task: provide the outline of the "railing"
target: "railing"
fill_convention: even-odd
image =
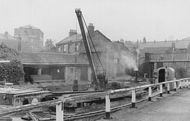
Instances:
[[[170,91],[176,91],[179,89],[188,87],[190,84],[190,78],[185,78],[183,79],[175,80],[159,83],[140,86],[129,88],[120,89],[114,90],[110,90],[106,92],[98,92],[98,94],[105,96],[105,106],[106,118],[108,119],[110,118],[110,114],[113,109],[111,106],[110,95],[121,92],[131,92],[131,102],[130,104],[132,108],[136,107],[137,100],[136,99],[136,95],[138,90],[141,89],[148,89],[148,95],[146,99],[146,100],[151,101],[153,96],[158,96],[158,95],[162,97],[164,92],[163,87],[164,84],[166,87],[166,93],[170,94]],[[41,103],[25,105],[26,106],[21,106],[13,108],[0,112],[0,116],[2,116],[16,112],[25,111],[45,106],[56,105],[56,121],[64,121],[64,113],[63,109],[64,105],[64,102],[69,100],[80,99],[81,95],[80,96],[70,97],[64,97],[66,98],[56,100],[43,102]],[[159,89],[157,94],[153,94],[153,87],[158,87],[158,89]],[[123,106],[119,106],[116,108],[120,108]],[[82,95],[87,97],[89,95]],[[91,97],[94,94],[90,94]],[[172,88],[171,86],[172,84]],[[97,96],[97,93],[96,94]]]
[[[175,80],[163,82],[162,83],[152,84],[140,86],[135,87],[131,88],[124,89],[112,90],[107,94],[105,99],[109,101],[105,101],[106,103],[106,108],[108,109],[105,109],[107,116],[106,114],[106,118],[110,119],[110,105],[111,105],[109,100],[111,99],[107,98],[110,96],[108,95],[114,93],[118,92],[127,91],[131,91],[131,97],[132,95],[131,102],[131,107],[133,108],[137,106],[135,105],[137,101],[136,100],[136,90],[141,89],[149,88],[148,89],[148,99],[146,100],[151,101],[152,99],[152,97],[159,95],[161,97],[162,97],[164,92],[163,89],[163,85],[167,85],[167,91],[168,95],[173,89],[173,91],[177,91],[177,89],[179,89],[187,87],[190,85],[190,78],[185,78],[183,79]],[[156,87],[154,86],[159,86],[159,93],[158,93],[155,95],[152,94],[152,87]],[[173,88],[171,91],[171,85],[169,84],[173,84]]]

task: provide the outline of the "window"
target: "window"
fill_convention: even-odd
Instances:
[[[63,51],[66,52],[68,52],[68,44],[65,44],[63,47]]]
[[[61,47],[60,48],[59,46],[58,51],[61,52]]]
[[[70,72],[73,73],[74,69],[72,68],[70,68]]]
[[[80,44],[78,44],[80,43],[76,44],[76,52],[80,51],[79,50],[79,48]]]

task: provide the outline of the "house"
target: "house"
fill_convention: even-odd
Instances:
[[[99,30],[95,30],[95,28],[91,22],[88,27],[88,29],[89,35],[88,33],[86,34],[87,36],[93,57],[93,60],[95,64],[96,72],[99,73],[105,72],[108,79],[110,79],[110,80],[115,78],[119,75],[124,74],[124,69],[119,69],[119,65],[123,67],[123,63],[121,55],[125,54],[131,57],[131,55],[127,49],[124,45],[124,43],[119,43],[113,42],[100,31]],[[83,39],[81,34],[78,34],[76,30],[70,30],[69,35],[65,38],[60,41],[56,44],[57,50],[62,53],[73,54],[78,55],[88,61],[86,54],[85,48],[83,42],[82,38]],[[122,54],[121,52],[122,50]]]

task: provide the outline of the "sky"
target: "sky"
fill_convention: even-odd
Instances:
[[[93,23],[96,29],[101,31],[105,35],[109,38],[114,41],[122,39],[127,40],[133,41],[142,40],[144,36],[149,41],[159,41],[179,39],[185,38],[190,36],[190,0],[0,0],[0,33],[4,33],[6,31],[13,35],[14,33],[14,28],[27,25],[31,25],[36,27],[40,29],[44,32],[44,39],[50,38],[57,42],[66,37],[70,29],[77,29],[78,32],[80,32],[77,19],[75,12],[75,8],[80,8],[87,23]]]

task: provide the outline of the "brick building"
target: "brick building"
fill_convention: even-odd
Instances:
[[[44,33],[38,28],[34,27],[30,25],[25,25],[27,26],[18,27],[20,28],[15,28],[14,32],[14,36],[20,41],[19,46],[19,50],[25,52],[38,52],[43,49],[43,41]]]

